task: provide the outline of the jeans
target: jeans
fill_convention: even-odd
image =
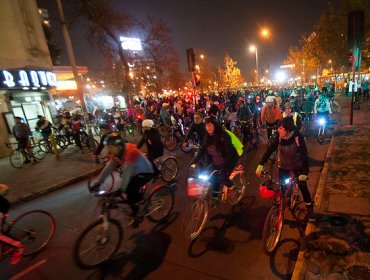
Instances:
[[[139,206],[136,204],[142,200],[143,200],[143,194],[139,192],[140,188],[142,187],[150,181],[153,177],[153,173],[141,173],[134,176],[132,176],[129,182],[126,190],[127,198],[127,202],[131,208],[133,216],[137,213]]]

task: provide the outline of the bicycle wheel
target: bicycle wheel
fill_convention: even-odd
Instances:
[[[161,177],[165,182],[169,182],[173,181],[176,177],[178,172],[178,162],[175,157],[168,157],[163,161],[160,172],[161,172]]]
[[[244,178],[244,173],[238,173],[233,179],[233,189],[228,191],[228,201],[231,206],[234,206],[240,202],[244,196],[244,195],[246,191],[246,183]]]
[[[292,211],[299,201],[300,199],[298,193],[298,186],[296,185],[292,185],[290,186],[289,197],[289,209]]]
[[[180,148],[182,152],[187,153],[191,152],[192,148],[194,144],[194,141],[191,137],[188,141],[188,145],[184,147],[183,144],[183,140],[180,144]]]
[[[174,135],[170,135],[166,137],[164,141],[164,144],[166,148],[167,149],[171,151],[175,150],[175,149],[177,145],[177,141],[175,136]]]
[[[270,255],[275,249],[280,239],[282,231],[283,225],[283,209],[282,204],[278,206],[272,206],[269,211],[265,221],[262,234],[262,238],[263,250],[265,254]]]
[[[185,238],[189,240],[193,240],[197,238],[202,231],[205,226],[208,216],[208,203],[206,199],[197,199],[190,204],[186,210],[183,222],[183,227]]]
[[[33,148],[32,146],[32,151],[34,155],[37,160],[43,160],[41,159],[45,158],[46,154],[44,151],[39,148],[39,146],[34,146]]]
[[[168,132],[165,126],[164,125],[160,125],[159,127],[158,125],[158,130],[161,137],[166,137],[168,134]]]
[[[48,212],[41,210],[34,210],[25,213],[19,216],[15,219],[9,223],[9,228],[6,232],[7,235],[20,242],[26,247],[22,256],[27,256],[35,254],[42,250],[50,241],[54,235],[55,231],[56,222],[54,217]]]
[[[318,141],[321,145],[324,142],[325,138],[325,126],[320,126],[318,131],[317,138]]]
[[[146,202],[148,211],[147,215],[150,220],[157,223],[164,220],[170,215],[174,205],[174,195],[172,190],[167,186],[164,185],[157,188],[151,193]]]
[[[51,148],[48,142],[49,141],[44,140],[46,139],[41,139],[37,144],[39,149],[45,153],[47,153],[51,152]]]
[[[121,245],[123,234],[122,226],[117,220],[111,219],[107,219],[107,225],[103,224],[103,219],[99,219],[91,224],[82,231],[77,239],[73,248],[73,256],[78,266],[84,269],[93,269],[110,260],[115,254]]]
[[[11,165],[15,168],[19,168],[23,166],[25,159],[24,160],[24,155],[19,150],[15,150],[14,152],[13,150],[9,158],[10,162]]]
[[[99,190],[106,192],[111,192],[114,186],[115,180],[113,172],[112,172],[109,176],[105,178],[104,182],[99,186]],[[88,179],[88,187],[89,191],[93,189],[92,188],[94,184],[97,180],[100,175],[99,174],[97,175],[91,175]]]

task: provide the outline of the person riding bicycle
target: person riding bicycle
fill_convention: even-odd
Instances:
[[[99,164],[99,160],[98,158],[101,153],[103,150],[105,146],[105,142],[107,137],[111,134],[111,130],[109,126],[110,125],[105,124],[101,124],[99,127],[101,132],[101,137],[100,142],[97,148],[94,153],[93,157],[97,164],[98,162]]]
[[[300,133],[294,123],[293,117],[284,117],[278,129],[278,137],[274,137],[267,148],[256,170],[256,174],[259,178],[264,170],[264,165],[268,160],[271,154],[276,150],[278,151],[277,160],[278,160],[279,178],[282,181],[290,176],[291,170],[298,179],[298,186],[301,192],[306,205],[308,217],[310,221],[314,221],[315,217],[311,195],[308,189],[306,182],[308,178],[309,167],[308,162],[308,153],[304,137]]]
[[[310,95],[311,94],[305,94],[304,97],[304,99],[301,106],[301,110],[302,118],[305,119],[306,117],[310,120],[312,120],[312,116],[314,109],[314,102],[311,100]]]
[[[153,120],[149,119],[145,119],[142,123],[143,132],[143,136],[136,147],[139,149],[145,144],[146,144],[147,150],[147,157],[148,159],[151,163],[153,167],[154,175],[154,179],[158,178],[160,176],[160,172],[154,162],[155,159],[159,157],[163,156],[164,150],[164,146],[159,133],[158,129],[155,128]]]
[[[99,177],[92,187],[91,191],[99,191],[100,184],[104,182],[105,178],[109,176],[118,166],[122,166],[122,180],[118,190],[113,194],[119,197],[122,193],[127,195],[127,202],[132,211],[133,220],[129,224],[135,227],[137,227],[143,219],[145,212],[145,207],[143,201],[143,195],[139,190],[153,178],[154,173],[152,165],[146,157],[137,149],[136,145],[129,143],[118,134],[114,133],[107,137],[106,144],[111,155],[109,163],[106,166],[101,172]]]
[[[296,112],[292,110],[292,107],[290,103],[288,101],[284,106],[284,110],[282,114],[282,118],[284,118],[290,116],[292,117],[294,121],[294,125],[296,126],[298,130],[301,130],[302,126],[302,123],[300,115]]]
[[[315,101],[314,108],[314,113],[315,113],[317,118],[322,117],[324,118],[327,124],[329,124],[330,119],[329,118],[329,114],[332,114],[330,103],[329,99],[325,96],[324,92],[320,92],[319,94],[319,98]]]
[[[22,153],[24,157],[25,161],[24,160],[24,164],[31,163],[31,157],[33,160],[33,164],[38,163],[38,161],[34,155],[32,149],[31,145],[29,141],[29,137],[31,133],[30,129],[28,125],[28,124],[22,122],[20,117],[15,117],[15,125],[13,128],[13,134],[16,139],[18,142],[18,148]]]
[[[243,136],[243,140],[244,142],[247,141],[249,133],[247,124],[253,119],[253,114],[251,108],[249,104],[245,104],[244,101],[239,101],[239,104],[236,116],[241,125],[241,129]]]
[[[204,136],[206,132],[205,125],[203,121],[203,114],[199,112],[195,112],[194,115],[194,122],[192,123],[183,143],[184,146],[186,146],[190,143],[188,143],[189,139],[195,135],[196,133],[197,137],[198,143],[202,143]]]
[[[206,133],[199,151],[191,166],[194,168],[199,161],[205,157],[210,161],[212,170],[220,170],[222,173],[213,175],[212,187],[214,200],[218,198],[219,192],[221,186],[226,186],[231,190],[233,182],[229,178],[239,159],[238,153],[232,142],[232,138],[222,127],[218,122],[216,116],[208,116],[205,120]]]
[[[227,129],[230,130],[231,125],[231,121],[232,117],[230,112],[225,108],[225,104],[220,104],[218,107],[219,111],[217,117],[221,124],[224,124]]]
[[[45,117],[41,115],[37,115],[38,120],[39,119],[36,124],[36,129],[40,131],[42,135],[45,140],[48,140],[50,136],[52,133],[52,125]]]
[[[266,99],[266,104],[263,106],[261,114],[261,120],[262,124],[267,126],[267,132],[268,138],[269,140],[272,134],[272,131],[281,119],[281,113],[278,106],[275,104],[275,100],[273,96],[267,96]]]

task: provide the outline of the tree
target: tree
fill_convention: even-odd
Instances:
[[[238,62],[234,61],[228,54],[224,57],[225,67],[225,69],[219,68],[219,72],[221,79],[221,87],[235,89],[241,87],[243,82],[244,82],[244,78],[242,77],[240,69],[236,67],[237,63]]]

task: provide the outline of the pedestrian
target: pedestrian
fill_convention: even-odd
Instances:
[[[31,133],[30,129],[28,125],[22,121],[21,117],[15,117],[15,125],[13,128],[13,134],[16,139],[18,142],[18,148],[21,152],[23,155],[25,159],[24,163],[27,164],[27,163],[31,163],[31,159],[33,159],[34,164],[38,162],[38,161],[34,155],[32,149],[31,145],[29,141],[29,137]]]

